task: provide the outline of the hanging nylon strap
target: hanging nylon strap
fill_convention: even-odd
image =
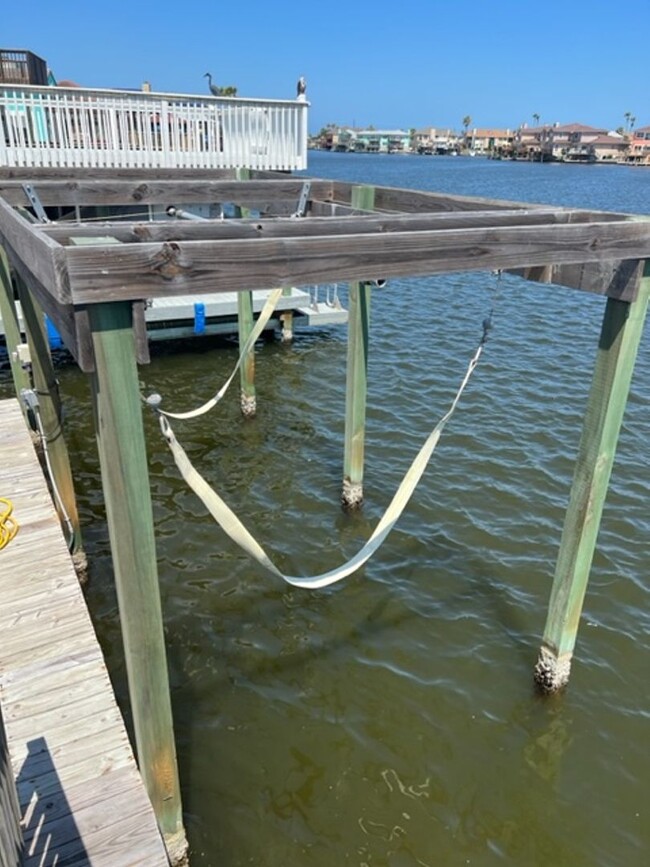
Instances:
[[[386,511],[369,539],[355,556],[337,568],[311,577],[288,576],[282,573],[273,563],[267,554],[234,513],[194,467],[185,452],[176,439],[168,419],[172,417],[188,418],[192,415],[174,416],[170,414],[160,414],[160,425],[181,475],[229,537],[248,554],[275,576],[294,586],[309,589],[321,588],[332,584],[350,575],[363,565],[381,545],[401,515],[418,483],[442,434],[443,429],[455,411],[461,396],[481,356],[491,323],[487,319],[483,325],[483,335],[475,353],[470,361],[464,377],[448,411],[436,425],[411,464]]]
[[[258,339],[272,315],[283,292],[282,287],[271,291],[259,316],[248,337],[241,348],[238,360],[230,376],[215,395],[201,406],[194,410],[181,413],[168,412],[161,409],[159,405],[161,399],[159,395],[152,395],[145,400],[162,416],[181,420],[199,417],[212,409],[223,397],[246,357]]]

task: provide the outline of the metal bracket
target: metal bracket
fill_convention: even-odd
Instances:
[[[50,221],[39,198],[31,184],[22,184],[23,189],[31,205],[32,206],[39,221],[43,223],[49,223]]]
[[[296,212],[291,216],[298,217],[305,217],[306,215],[311,189],[311,181],[307,181],[303,184],[298,202]]]

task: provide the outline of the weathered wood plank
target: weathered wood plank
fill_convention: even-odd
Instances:
[[[242,182],[234,180],[154,180],[144,173],[139,180],[117,180],[113,178],[103,180],[75,179],[59,181],[44,180],[38,184],[38,194],[43,206],[85,206],[135,205],[227,202],[254,207],[259,203],[273,202],[277,200],[292,200],[297,202],[305,180],[289,176],[276,180],[261,180]],[[11,205],[29,206],[29,202],[20,181],[0,181],[0,197]],[[331,182],[317,181],[312,184],[312,195],[326,201],[331,192]]]
[[[50,292],[59,303],[67,303],[71,300],[66,282],[65,259],[61,246],[39,231],[35,225],[30,223],[5,201],[0,194],[0,242],[5,248],[13,265],[17,266],[17,258],[32,276]]]
[[[6,240],[3,245],[15,271],[28,287],[43,310],[55,325],[63,340],[66,347],[78,362],[83,356],[82,350],[77,335],[73,308],[69,303],[63,304],[57,301],[54,293],[36,278],[35,274],[29,266]]]
[[[171,181],[186,180],[226,180],[235,178],[235,169],[143,168],[32,167],[14,167],[0,166],[0,181],[9,181],[32,182],[36,192],[39,193],[37,182],[85,179],[92,180],[128,180],[140,182],[145,178],[153,180],[167,180]],[[283,177],[278,173],[268,173],[272,177]]]
[[[43,225],[40,230],[61,244],[70,244],[74,238],[97,239],[98,246],[107,235],[125,243],[160,241],[251,239],[365,234],[507,226],[530,226],[593,222],[596,215],[591,211],[550,209],[468,212],[443,212],[431,214],[381,215],[359,215],[359,210],[350,208],[350,215],[342,217],[312,216],[302,219],[280,218],[191,221],[176,220],[148,222],[103,222],[99,224],[59,224]],[[624,219],[612,214],[612,223]]]
[[[510,273],[516,274],[532,281],[556,284],[604,295],[621,300],[635,299],[643,269],[643,261],[631,259],[622,261],[608,261],[558,265],[554,264],[533,268],[511,269]]]
[[[349,280],[368,280],[398,276],[543,265],[548,262],[577,263],[650,257],[650,228],[642,222],[629,222],[484,228],[325,237],[188,242],[129,245],[107,248],[65,248],[74,302],[91,304],[108,300],[122,300],[269,287],[275,285],[296,285]]]
[[[5,715],[8,744],[28,843],[27,864],[60,863],[124,867],[138,863],[162,867],[169,864],[142,781],[137,773],[127,734],[113,696],[108,675],[33,446],[16,400],[0,401],[0,439],[3,445],[0,466],[0,491],[12,500],[20,532],[2,552],[0,575],[0,694]],[[23,612],[19,611],[17,589],[22,589]]]
[[[462,196],[408,189],[381,186],[376,188],[375,205],[376,210],[395,210],[408,213],[419,212],[446,211],[497,210],[521,207],[527,209],[548,206],[479,197]],[[354,184],[335,180],[332,189],[331,200],[350,205]],[[326,196],[318,196],[314,197],[326,199]]]

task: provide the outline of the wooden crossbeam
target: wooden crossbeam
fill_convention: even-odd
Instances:
[[[74,304],[113,300],[135,300],[147,297],[167,297],[179,294],[227,291],[285,285],[298,285],[475,270],[519,268],[555,263],[560,264],[650,258],[650,224],[639,222],[618,222],[414,231],[352,235],[157,243],[126,244],[107,248],[97,247],[65,248],[72,299]],[[633,301],[634,287],[618,299]],[[604,294],[606,286],[594,290]]]
[[[275,201],[290,200],[296,204],[303,185],[303,179],[289,176],[280,180],[247,181],[198,179],[194,180],[157,180],[144,173],[138,180],[122,180],[113,178],[102,180],[78,178],[52,181],[47,179],[34,184],[40,200],[44,206],[92,206],[203,203],[231,202],[236,204],[253,207]],[[20,181],[0,181],[0,194],[10,205],[30,205]],[[312,182],[312,195],[319,199],[328,200],[332,198],[332,183],[327,181]]]
[[[45,234],[39,232],[0,196],[0,244],[6,248],[12,264],[17,267],[20,262],[29,275],[24,279],[29,283],[32,276],[53,295],[60,303],[70,302],[70,297],[65,276],[65,253],[61,246]]]
[[[591,222],[600,215],[592,211],[549,209],[526,211],[521,210],[469,212],[441,212],[432,214],[382,215],[359,216],[357,211],[350,209],[354,215],[342,217],[311,217],[299,220],[287,218],[230,220],[182,221],[177,220],[125,223],[121,221],[74,224],[63,223],[39,226],[41,231],[62,244],[70,243],[71,238],[96,238],[99,244],[102,237],[111,236],[123,242],[242,239],[365,234],[498,226],[548,225]],[[612,223],[625,218],[611,214]]]

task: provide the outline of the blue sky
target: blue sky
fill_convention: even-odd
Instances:
[[[147,79],[155,90],[185,93],[207,93],[206,70],[221,84],[237,84],[241,96],[278,98],[294,96],[297,77],[307,77],[311,132],[330,122],[384,127],[460,126],[465,115],[471,116],[473,126],[515,127],[539,114],[543,122],[580,122],[613,129],[624,124],[627,110],[637,117],[636,126],[650,125],[650,74],[646,46],[650,25],[650,0],[588,0],[527,2],[507,0],[407,0],[301,2],[281,0],[218,3],[199,0],[146,2],[65,2],[57,4],[41,1],[30,4],[5,3],[1,17],[0,48],[28,48],[46,59],[57,78],[70,78],[85,86],[137,88]]]

